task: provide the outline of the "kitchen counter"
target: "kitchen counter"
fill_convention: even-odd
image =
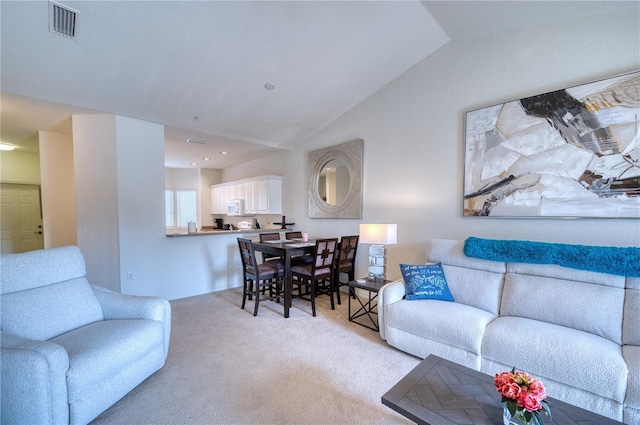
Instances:
[[[200,230],[196,233],[189,233],[186,231],[182,231],[170,232],[166,233],[166,237],[190,237],[194,236],[215,235],[242,234],[256,234],[264,232],[279,232],[284,230],[277,228],[268,228],[266,229],[249,229],[227,230],[210,229]]]

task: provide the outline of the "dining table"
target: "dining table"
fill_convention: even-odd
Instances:
[[[305,243],[300,239],[284,239],[273,241],[253,242],[254,250],[265,254],[269,254],[283,258],[284,262],[284,317],[289,318],[289,312],[292,302],[292,278],[291,269],[292,257],[303,255],[314,252],[316,241],[311,239]]]

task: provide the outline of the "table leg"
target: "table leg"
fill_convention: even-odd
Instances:
[[[284,317],[287,318],[289,317],[289,310],[292,303],[292,297],[291,290],[292,292],[291,275],[291,255],[289,250],[285,250],[285,260],[284,283],[285,298],[284,303]]]
[[[355,293],[355,288],[350,287],[348,315],[350,321],[375,331],[379,331],[379,326],[377,322],[377,309],[376,311],[378,293],[368,290],[368,298],[364,303]],[[352,293],[360,306],[354,305],[357,310],[353,313],[351,313],[351,298]],[[371,325],[356,320],[363,316],[367,317],[371,323]],[[374,319],[373,315],[376,316]]]

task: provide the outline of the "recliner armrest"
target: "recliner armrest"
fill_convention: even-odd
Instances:
[[[131,295],[118,293],[97,285],[91,285],[96,296],[101,306],[105,320],[124,319],[145,319],[159,321],[164,323],[165,329],[164,335],[165,355],[168,353],[171,325],[171,308],[170,304],[167,300],[157,297]]]
[[[384,340],[386,340],[385,310],[386,306],[402,300],[405,295],[405,287],[403,278],[387,284],[380,288],[378,295],[378,320],[380,336]]]
[[[63,347],[52,342],[31,340],[1,331],[0,338],[1,378],[1,393],[2,423],[23,423],[56,424],[69,422],[69,408],[67,394],[66,374],[69,367],[69,355]]]

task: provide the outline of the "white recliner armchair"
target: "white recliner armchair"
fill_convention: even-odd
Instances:
[[[168,301],[160,298],[125,295],[91,284],[87,281],[85,259],[76,245],[17,254],[0,255],[1,290],[0,294],[1,326],[1,424],[86,424],[92,420],[164,365],[168,352],[171,327],[171,309]]]

